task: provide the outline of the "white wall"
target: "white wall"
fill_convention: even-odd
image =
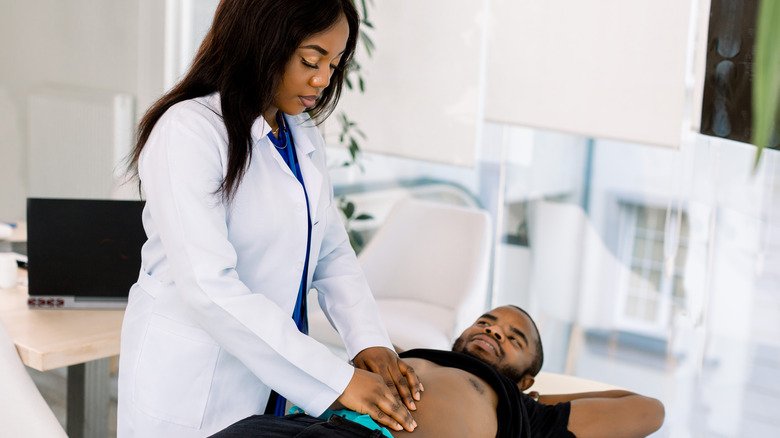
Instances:
[[[577,54],[588,62],[577,67],[602,78],[604,71],[592,67],[613,58],[611,54],[623,50],[627,38],[652,52],[625,54],[619,70],[609,67],[606,72],[625,80],[621,89],[632,101],[618,100],[611,105],[621,114],[627,109],[645,108],[653,114],[664,112],[677,118],[681,93],[673,94],[672,100],[662,98],[682,85],[685,28],[688,1],[645,2],[631,7],[609,0],[593,0],[585,4],[571,0],[522,4],[500,0],[474,2],[470,0],[404,1],[378,0],[371,13],[377,50],[374,59],[363,63],[368,92],[364,95],[345,97],[344,104],[369,135],[365,149],[472,167],[478,157],[484,118],[513,123],[529,112],[541,115],[543,108],[524,97],[522,90],[554,91],[544,103],[561,116],[573,108],[564,92],[567,87],[584,86],[571,83],[571,78],[559,75],[563,69],[544,64],[543,58],[563,62]],[[170,46],[183,36],[165,34],[165,11],[208,9],[214,0],[38,0],[26,1],[0,0],[0,51],[3,61],[0,71],[0,91],[6,90],[7,102],[0,106],[17,123],[1,125],[0,138],[4,159],[0,167],[5,188],[0,190],[0,217],[19,215],[23,195],[9,188],[23,186],[26,134],[26,94],[36,85],[51,82],[127,92],[137,96],[136,110],[142,112],[160,93],[172,72],[165,70],[163,55],[183,48]],[[648,69],[641,61],[646,53],[664,54],[666,49],[674,52],[664,67],[652,61],[653,88],[631,74]],[[587,91],[594,96],[611,92],[613,83],[595,80],[589,75]],[[663,20],[662,32],[657,32],[656,21],[647,19],[672,8],[674,20]],[[612,115],[591,111],[602,122],[630,130],[624,123],[614,123]],[[568,46],[560,41],[581,32],[584,39],[580,47]],[[571,32],[550,34],[569,22]],[[167,20],[183,28],[187,21]],[[664,93],[641,94],[660,87]],[[543,33],[536,33],[541,23],[547,23]],[[546,82],[536,84],[541,74]],[[10,183],[22,177],[22,184]],[[562,50],[568,55],[556,57]]]
[[[367,151],[474,168],[482,116],[481,103],[484,99],[483,73],[484,39],[487,0],[376,0],[368,15],[376,29],[368,31],[377,47],[371,58],[361,49],[355,54],[366,82],[365,92],[345,91],[339,108],[356,121],[369,138],[361,146]],[[328,133],[339,133],[335,120],[328,124]],[[327,135],[326,139],[332,143],[335,136]]]
[[[24,218],[24,200],[26,196],[26,164],[28,95],[33,90],[44,85],[55,84],[128,93],[138,98],[138,107],[145,107],[162,89],[162,47],[161,30],[163,1],[147,0],[32,0],[26,1],[0,0],[0,106],[0,203],[0,220],[20,220]]]
[[[685,95],[686,53],[691,0],[556,0],[534,1],[494,0],[491,5],[487,67],[485,114],[487,120],[566,132],[601,138],[608,138],[673,147],[679,147]]]
[[[24,217],[25,179],[25,153],[18,110],[6,89],[0,88],[0,221],[14,221]]]
[[[556,132],[543,131],[509,125],[502,125],[505,132],[505,152],[507,169],[506,186],[506,203],[537,199],[547,196],[566,195],[575,200],[584,183],[584,164],[588,142],[588,138]]]

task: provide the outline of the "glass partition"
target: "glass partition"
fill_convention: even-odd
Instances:
[[[754,171],[755,148],[736,142],[689,133],[680,151],[503,126],[506,162],[500,237],[495,266],[495,304],[512,303],[525,307],[537,318],[545,346],[545,371],[569,373],[622,386],[661,399],[666,404],[667,422],[657,436],[777,436],[780,426],[771,414],[780,410],[780,405],[780,359],[780,177],[780,152],[768,150]]]

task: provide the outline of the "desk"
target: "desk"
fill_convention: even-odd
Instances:
[[[67,433],[70,438],[104,438],[108,436],[109,385],[110,357],[119,354],[121,326],[124,310],[28,309],[27,304],[27,288],[20,285],[11,289],[0,289],[0,317],[6,325],[24,364],[39,371],[45,371],[68,366],[67,401]],[[19,275],[26,276],[26,272],[21,271]]]

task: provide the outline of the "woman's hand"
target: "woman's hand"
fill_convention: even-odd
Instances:
[[[395,352],[383,347],[372,347],[363,350],[354,357],[353,363],[356,368],[363,369],[378,374],[384,381],[386,386],[394,393],[396,397],[403,401],[409,410],[416,410],[414,400],[420,400],[421,393],[423,387],[412,367],[399,358]]]
[[[411,433],[417,425],[414,419],[406,408],[401,402],[396,393],[389,388],[379,375],[365,370],[356,368],[348,386],[336,401],[346,408],[362,414],[370,415],[378,423],[397,431],[405,429]]]

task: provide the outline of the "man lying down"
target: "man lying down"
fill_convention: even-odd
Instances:
[[[527,395],[521,392],[531,387],[543,361],[543,352],[539,333],[531,317],[521,308],[506,305],[485,313],[457,339],[451,351],[416,349],[399,354],[413,367],[426,390],[413,413],[417,426],[414,432],[391,431],[376,424],[367,416],[348,411],[328,412],[318,419],[299,412],[282,418],[266,415],[248,417],[213,436],[218,438],[259,437],[389,437],[430,438],[457,437],[469,438],[566,437],[588,438],[629,437],[644,437],[660,428],[664,417],[664,407],[658,400],[621,390],[555,395]]]

